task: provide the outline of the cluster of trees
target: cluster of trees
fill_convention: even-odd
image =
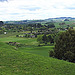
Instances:
[[[71,29],[67,30],[66,32],[62,32],[59,36],[58,40],[56,40],[55,48],[54,51],[50,51],[49,55],[52,57],[54,57],[60,59],[67,60],[71,62],[75,62],[75,30]]]
[[[55,27],[54,23],[50,22],[46,22],[48,23],[44,23],[47,25],[43,25],[40,23],[36,23],[28,24],[29,27],[39,28],[45,26],[43,27],[51,28]]]
[[[16,24],[7,24],[3,26],[7,31],[8,32],[15,32],[26,31],[30,31],[32,33],[33,30],[41,30],[41,31],[45,30],[49,28],[55,27],[56,26],[52,23],[47,24],[49,25],[43,25],[40,23],[32,23],[28,24],[22,24],[24,25],[18,24],[20,25]],[[1,21],[0,22],[0,23],[1,28],[4,23]]]
[[[35,23],[22,24],[4,24],[3,21],[0,21],[0,34],[3,34],[5,32],[17,32],[26,31],[30,31],[31,34],[33,30],[34,32],[35,30],[43,32],[44,31],[49,29],[50,28],[54,28],[55,27],[54,23],[50,22],[44,23],[45,24],[39,23],[37,23],[33,22]]]
[[[44,35],[39,35],[37,36],[37,40],[39,43],[39,47],[40,45],[40,44],[45,43],[45,46],[48,42],[53,43],[54,43],[54,40],[55,34],[48,34],[50,35],[42,34]]]
[[[64,21],[69,21],[69,19],[65,19]]]
[[[48,22],[44,24],[47,24],[47,27],[50,28],[56,27],[55,26],[53,22]]]
[[[1,26],[5,23],[3,21],[0,21],[0,26]]]
[[[24,30],[26,30],[26,26],[25,25],[21,25],[11,24],[7,24],[6,27],[5,27],[8,32],[18,32]]]
[[[6,32],[5,28],[1,27],[5,24],[4,23],[3,21],[0,21],[0,34],[2,34],[5,30]]]
[[[4,27],[0,27],[0,34],[2,34],[7,31]]]

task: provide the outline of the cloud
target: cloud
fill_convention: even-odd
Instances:
[[[67,16],[75,17],[75,13],[74,15],[75,9],[75,0],[8,0],[8,2],[5,1],[7,0],[0,0],[0,1],[4,1],[5,2],[0,2],[0,20],[15,20],[30,19],[44,19],[52,17],[62,17],[60,16],[65,17],[63,16],[69,17]]]
[[[35,11],[42,8],[38,7],[29,7],[23,6],[25,7],[20,7],[21,11],[23,9],[24,10]]]
[[[0,2],[9,1],[7,0],[0,0]]]

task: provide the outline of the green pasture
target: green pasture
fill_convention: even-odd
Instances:
[[[71,24],[70,27],[75,27],[75,21],[64,21],[65,23],[65,25],[61,25],[61,26],[58,24],[63,22],[58,22],[54,23],[55,27],[58,28],[62,28],[60,27],[66,28],[67,26],[67,25]]]
[[[17,42],[22,44],[31,45],[38,45],[38,43],[35,38],[26,38],[14,37],[3,37],[5,38],[0,38],[0,41],[3,42]]]
[[[36,38],[30,38],[16,37],[16,34],[18,33],[14,33],[11,35],[12,34],[2,35],[4,34],[0,35],[0,75],[75,75],[75,64],[73,63],[68,62],[63,60],[59,60],[54,58],[49,57],[48,52],[51,50],[53,50],[54,46],[49,46],[51,45],[45,46],[44,45],[39,47],[38,45],[38,41],[37,43]],[[23,45],[24,46],[18,47],[15,46],[9,45],[5,42],[17,42]]]
[[[34,54],[45,56],[49,57],[49,52],[51,49],[52,51],[54,46],[49,46],[51,45],[47,46],[40,46],[39,48],[38,43],[36,38],[25,38],[21,37],[9,36],[10,37],[6,37],[0,38],[0,42],[5,42],[3,43],[12,42],[17,42],[21,44],[23,44],[23,46],[21,47],[17,47],[18,51],[20,51]],[[13,47],[15,47],[14,45]],[[4,34],[4,36],[5,36],[5,35]]]
[[[75,73],[75,64],[73,63],[68,62],[66,61],[60,60],[53,58],[42,56],[36,54],[24,52],[24,51],[15,50],[13,46],[5,44],[4,42],[0,42],[0,75],[74,75]]]
[[[17,50],[20,51],[30,53],[39,55],[47,57],[49,57],[49,51],[50,51],[51,49],[52,51],[54,46],[40,46],[42,47],[35,46],[31,46],[33,47],[30,46],[26,47],[22,47]]]

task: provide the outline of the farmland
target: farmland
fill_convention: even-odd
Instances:
[[[74,75],[75,73],[75,64],[73,63],[68,62],[66,61],[60,60],[53,58],[49,57],[48,54],[49,50],[53,50],[53,47],[55,46],[43,46],[39,47],[38,45],[38,41],[37,43],[36,38],[22,38],[16,37],[16,33],[15,32],[15,36],[10,34],[5,35],[1,35],[0,42],[0,74],[3,75]],[[26,44],[22,46],[18,48],[19,47],[15,48],[15,46],[9,45],[5,43],[10,41],[15,42],[18,42],[22,44]],[[8,36],[10,37],[7,37]]]
[[[34,21],[30,21],[26,24],[21,24],[23,25],[19,24],[20,25],[16,24],[6,24],[2,27],[0,27],[1,28],[0,33],[0,75],[75,75],[75,63],[69,62],[67,61],[69,60],[64,61],[64,59],[59,60],[59,59],[54,58],[50,57],[50,52],[54,51],[55,46],[57,39],[58,41],[59,33],[60,35],[63,31],[64,32],[68,31],[69,28],[71,28],[70,30],[74,28],[75,30],[74,26],[75,27],[74,21],[64,21],[66,22],[59,20],[61,21],[57,21],[55,20],[54,22],[50,22],[49,19],[46,23],[46,21],[42,22],[38,22],[38,23]],[[74,33],[71,34],[74,35]],[[59,46],[57,48],[61,46],[59,45]],[[62,43],[61,39],[60,40]],[[19,23],[18,21],[17,23]],[[60,43],[56,43],[58,44]],[[33,37],[34,36],[36,37]],[[63,42],[64,44],[64,41]],[[72,45],[72,42],[71,43]]]

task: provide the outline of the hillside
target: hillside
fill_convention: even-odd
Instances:
[[[13,46],[8,45],[2,42],[0,42],[0,75],[75,75],[75,64],[73,63],[68,62],[61,60],[56,59],[42,56],[36,54],[23,52],[15,49],[15,47]]]
[[[56,18],[50,18],[42,20],[26,20],[14,21],[4,21],[5,24],[25,24],[34,23],[38,23],[51,22],[58,22],[59,20],[59,22],[64,20],[67,19],[75,21],[75,18],[69,17],[58,17]]]

